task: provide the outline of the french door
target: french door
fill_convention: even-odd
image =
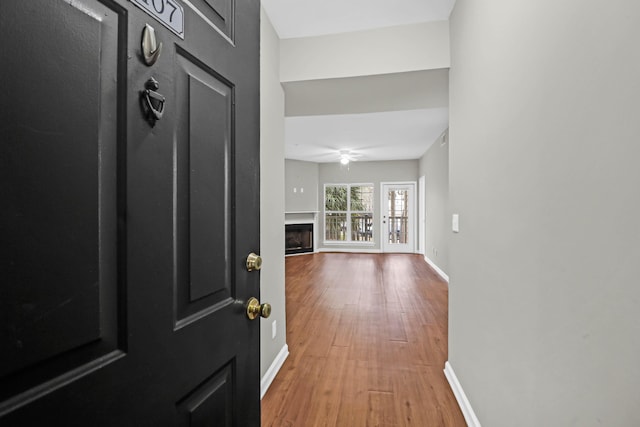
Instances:
[[[415,253],[415,215],[416,210],[415,195],[416,182],[401,182],[399,183],[382,183],[381,212],[382,248],[382,252]]]

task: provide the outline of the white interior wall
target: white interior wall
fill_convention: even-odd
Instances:
[[[311,162],[293,160],[287,159],[285,162],[285,212],[291,213],[296,212],[318,212],[318,184],[319,164]]]
[[[448,69],[436,69],[378,75],[282,83],[286,96],[286,117],[331,114],[352,114],[437,108],[448,107],[449,96],[448,91]]]
[[[630,0],[586,1],[581,0],[521,2],[502,0],[458,0],[451,19],[450,126],[450,208],[460,214],[460,234],[451,234],[450,283],[449,360],[482,425],[493,426],[640,426],[638,387],[640,383],[640,285],[640,200],[638,196],[640,145],[640,49],[640,2]]]
[[[395,73],[446,68],[450,65],[449,46],[449,28],[447,20],[426,23],[397,26],[356,32],[313,37],[281,39],[281,63],[280,76],[282,82],[327,79]]]
[[[451,215],[449,209],[449,155],[448,132],[430,145],[428,149],[419,161],[419,176],[425,176],[426,196],[426,223],[420,232],[425,234],[425,256],[447,276],[449,269],[449,242],[451,231]]]
[[[260,253],[263,259],[263,266],[261,272],[261,302],[268,302],[273,306],[270,318],[261,320],[261,347],[260,374],[263,379],[286,346],[285,283],[284,262],[284,136],[284,94],[279,79],[279,40],[266,14],[261,12],[261,121],[260,125],[261,137],[261,201],[260,238],[261,242]],[[275,320],[278,332],[274,340],[272,337],[272,324]]]

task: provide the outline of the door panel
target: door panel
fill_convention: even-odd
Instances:
[[[218,372],[204,382],[178,403],[179,412],[182,414],[180,426],[199,427],[207,427],[211,425],[211,420],[216,420],[216,426],[227,427],[233,426],[233,407],[234,397],[233,392],[234,388],[233,383],[234,372],[232,363],[226,365]]]
[[[66,373],[65,381],[85,374],[111,352],[111,358],[119,358],[119,330],[124,326],[118,315],[124,302],[119,291],[118,262],[118,177],[122,171],[117,163],[118,127],[115,119],[125,106],[116,96],[122,57],[118,56],[118,33],[123,23],[123,9],[90,0],[70,4],[47,1],[19,2],[14,0],[0,5],[0,49],[3,53],[0,90],[3,95],[0,132],[0,196],[3,202],[0,218],[2,240],[0,273],[3,284],[0,288],[0,403],[0,414],[20,400],[17,396],[37,386],[36,394],[59,385],[55,378]],[[73,21],[74,27],[62,26],[44,34],[42,28],[48,22]]]
[[[231,91],[229,87],[221,85],[221,92],[190,76],[189,81],[189,161],[188,165],[190,189],[189,199],[191,283],[190,302],[225,289],[229,296],[230,276],[226,263],[230,253],[230,208],[226,189],[230,189],[229,170],[230,158]],[[218,222],[213,222],[210,218],[216,218]]]
[[[227,37],[232,44],[234,40],[234,28],[235,0],[190,0],[186,3],[192,4],[192,8],[200,14],[202,19],[207,21],[223,35]]]
[[[233,220],[229,196],[233,193],[232,165],[234,146],[232,125],[233,121],[233,89],[231,84],[218,77],[195,58],[182,50],[177,51],[176,85],[177,113],[177,139],[183,143],[176,144],[177,174],[177,211],[176,247],[177,251],[178,327],[212,311],[221,304],[228,305],[235,297],[232,281],[230,260],[233,252],[231,231]]]
[[[382,205],[381,209],[382,215],[382,246],[384,252],[404,252],[413,253],[415,249],[415,183],[404,184],[406,183],[382,184]]]
[[[68,426],[259,425],[259,322],[249,322],[244,307],[249,296],[259,297],[259,275],[244,268],[247,254],[259,248],[258,210],[259,204],[259,3],[255,1],[224,1],[178,2],[184,5],[185,37],[183,41],[128,0],[3,0],[0,4],[0,50],[3,59],[0,82],[0,193],[6,208],[1,210],[0,275],[0,424],[11,426],[56,424]],[[163,116],[152,128],[143,115],[140,95],[151,76],[160,84],[157,91],[166,98]],[[143,26],[150,23],[164,48],[157,62],[151,67],[144,64],[139,46]],[[221,22],[206,17],[213,4]]]

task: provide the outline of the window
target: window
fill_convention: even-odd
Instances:
[[[324,193],[325,203],[325,241],[346,242],[373,242],[373,184],[326,184]]]

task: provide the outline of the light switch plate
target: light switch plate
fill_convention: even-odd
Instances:
[[[453,214],[452,217],[452,231],[456,233],[460,232],[459,231],[459,214]]]

